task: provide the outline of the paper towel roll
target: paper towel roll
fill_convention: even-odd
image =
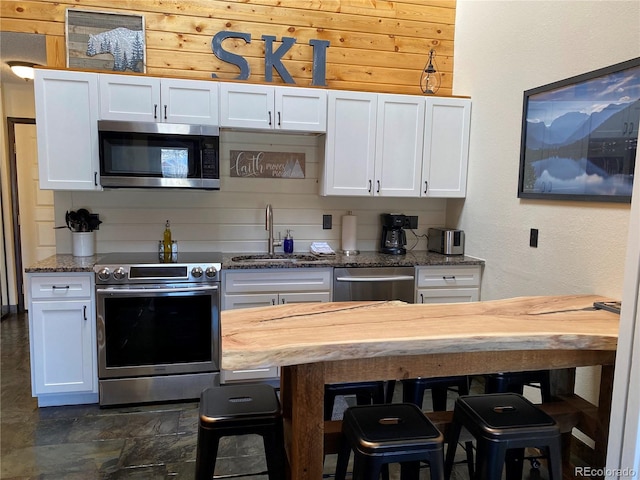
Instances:
[[[342,251],[347,254],[352,253],[357,253],[356,246],[357,216],[349,214],[342,216]]]

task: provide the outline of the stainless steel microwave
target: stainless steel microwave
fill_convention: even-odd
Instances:
[[[219,127],[206,125],[110,121],[98,121],[100,172],[102,187],[116,187],[189,188],[215,190],[220,188],[219,161]]]

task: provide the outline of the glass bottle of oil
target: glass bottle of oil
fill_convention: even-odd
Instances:
[[[169,220],[167,219],[163,236],[164,248],[164,262],[168,262],[171,260],[172,248],[172,237]]]

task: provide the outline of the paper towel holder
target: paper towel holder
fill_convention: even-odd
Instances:
[[[342,245],[343,249],[339,252],[346,256],[354,256],[360,254],[359,250],[355,249],[355,224],[353,234],[354,238],[350,239],[352,241],[346,241],[349,240],[345,238],[345,217],[352,216],[352,211],[348,211],[346,215],[342,217]],[[353,248],[345,248],[346,243],[353,244]]]

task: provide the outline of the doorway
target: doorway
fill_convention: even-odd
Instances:
[[[25,299],[24,268],[55,253],[54,212],[54,199],[53,192],[39,188],[35,119],[8,117],[9,166],[11,189],[11,212],[13,227],[13,237],[14,253],[7,253],[13,256],[15,263],[15,281],[18,313],[25,311]]]

